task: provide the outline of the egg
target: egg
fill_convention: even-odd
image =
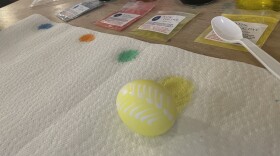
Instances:
[[[176,107],[174,104],[172,96],[166,88],[160,84],[150,80],[137,80],[127,84],[121,88],[117,96],[116,102],[118,113],[121,119],[127,127],[131,129],[131,130],[144,136],[157,136],[163,134],[169,130],[174,124],[176,120],[177,114]]]

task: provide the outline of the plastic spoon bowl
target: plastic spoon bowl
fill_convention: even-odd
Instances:
[[[224,41],[226,42],[233,43],[239,43],[245,47],[259,62],[263,64],[266,69],[267,69],[274,75],[279,79],[280,79],[280,63],[252,42],[250,40],[243,37],[242,31],[238,25],[234,22],[227,18],[222,16],[218,16],[214,18],[213,18],[211,22],[212,28],[216,35]]]

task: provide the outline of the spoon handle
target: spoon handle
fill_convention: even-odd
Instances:
[[[272,57],[269,55],[264,51],[252,42],[249,40],[245,38],[244,38],[240,40],[240,44],[242,44],[257,60],[264,65],[266,69],[267,69],[274,75],[279,79],[280,79],[280,63]]]

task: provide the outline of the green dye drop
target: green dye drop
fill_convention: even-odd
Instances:
[[[131,61],[136,58],[139,53],[137,50],[126,50],[128,51],[123,51],[123,52],[119,54],[118,59],[119,62],[126,62]]]

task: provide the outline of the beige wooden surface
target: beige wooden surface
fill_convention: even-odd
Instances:
[[[259,66],[261,66],[256,59],[253,58],[249,53],[217,47],[194,42],[194,41],[210,24],[211,19],[216,16],[221,14],[226,9],[234,8],[234,0],[217,0],[211,4],[196,7],[194,6],[184,5],[178,0],[159,0],[155,9],[146,16],[124,31],[119,32],[95,26],[94,23],[111,13],[121,8],[128,0],[114,0],[113,2],[107,3],[103,7],[88,13],[76,19],[69,22],[69,24],[90,29],[97,31],[136,38],[138,38],[128,33],[134,27],[144,22],[160,10],[172,10],[190,12],[196,11],[201,13],[189,23],[170,41],[165,44],[181,48],[192,52],[214,57],[240,61]],[[0,29],[6,28],[14,24],[18,21],[36,13],[44,16],[56,22],[62,22],[54,15],[59,11],[71,6],[80,1],[76,0],[63,0],[67,3],[50,4],[48,5],[31,8],[29,6],[33,0],[19,0],[19,1],[2,8],[0,8]],[[279,61],[280,61],[280,27],[279,23],[263,47],[264,50]]]

